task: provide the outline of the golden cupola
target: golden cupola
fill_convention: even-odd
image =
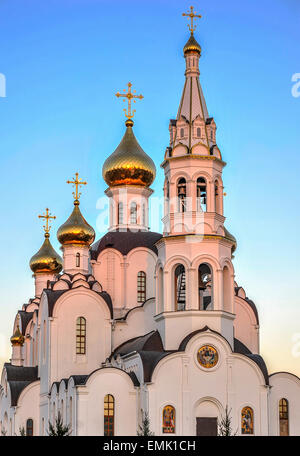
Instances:
[[[184,55],[185,55],[190,52],[195,52],[201,55],[201,47],[199,43],[196,40],[193,33],[191,33],[189,40],[188,40],[183,49]]]
[[[67,181],[68,184],[73,184],[76,189],[73,193],[74,199],[74,207],[73,211],[70,216],[64,224],[60,226],[57,232],[57,237],[59,241],[62,245],[83,245],[88,246],[92,244],[95,238],[95,232],[93,228],[89,225],[81,213],[79,206],[79,199],[81,194],[78,191],[79,186],[87,184],[78,178],[78,173],[76,173],[74,181]]]
[[[189,39],[183,49],[185,55],[190,52],[195,52],[201,55],[201,47],[194,37],[194,32],[196,28],[196,26],[194,22],[195,18],[201,18],[202,16],[195,13],[194,11],[194,7],[192,5],[189,12],[188,10],[188,13],[183,13],[182,15],[190,19],[190,24],[188,24],[188,28],[189,28],[191,34]]]
[[[45,215],[39,215],[39,218],[42,218],[46,220],[46,223],[44,227],[45,235],[45,239],[43,244],[37,253],[31,258],[30,263],[30,267],[34,274],[58,274],[62,269],[62,259],[58,253],[53,248],[49,239],[51,234],[49,233],[51,226],[49,226],[49,220],[57,218],[55,216],[51,216],[47,207]]]
[[[13,335],[10,339],[12,346],[23,346],[25,339],[21,332],[18,324],[16,329]]]
[[[127,119],[125,123],[126,127],[125,133],[119,145],[113,153],[108,157],[104,163],[102,171],[103,177],[109,187],[120,186],[136,186],[149,187],[155,179],[156,171],[155,165],[153,161],[144,151],[139,144],[133,132],[133,118],[135,110],[131,111],[131,99],[134,103],[136,98],[143,99],[143,95],[136,95],[131,92],[132,83],[128,83],[128,93],[124,94],[117,93],[116,96],[127,98],[128,102],[128,110],[124,109]]]

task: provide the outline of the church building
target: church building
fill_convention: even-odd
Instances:
[[[183,49],[185,64],[185,77],[177,115],[169,124],[170,141],[162,158],[161,167],[165,176],[163,234],[149,230],[149,202],[156,173],[155,163],[135,139],[132,102],[143,97],[135,94],[129,82],[127,92],[116,94],[128,101],[124,135],[115,151],[105,160],[102,171],[110,210],[108,232],[97,241],[95,232],[85,219],[80,208],[80,193],[86,184],[78,175],[68,183],[74,187],[74,206],[70,216],[58,229],[57,237],[62,247],[62,259],[50,243],[50,223],[54,218],[47,208],[44,216],[44,243],[30,261],[35,287],[34,296],[17,311],[11,338],[12,352],[10,361],[4,364],[0,389],[0,435],[19,435],[22,429],[30,436],[48,435],[50,423],[54,424],[59,413],[73,436],[135,436],[147,413],[154,436],[194,436],[217,435],[219,421],[229,412],[233,432],[239,435],[300,435],[300,378],[288,372],[270,373],[260,353],[258,310],[242,286],[236,283],[233,260],[237,246],[236,238],[227,230],[223,206],[224,191],[222,173],[226,164],[217,143],[215,120],[209,115],[200,81],[199,62],[202,50],[195,36],[195,19],[199,17],[192,7],[188,13],[190,36]]]

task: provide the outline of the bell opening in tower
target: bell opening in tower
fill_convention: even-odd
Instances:
[[[212,274],[211,269],[209,265],[204,263],[199,266],[198,271],[198,288],[199,306],[199,310],[213,310],[213,295],[212,297],[213,289],[213,285]]]

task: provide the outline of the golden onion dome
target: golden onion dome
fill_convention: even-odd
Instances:
[[[34,274],[44,273],[57,274],[62,270],[62,259],[52,246],[49,239],[50,235],[47,231],[45,234],[45,240],[39,251],[31,258],[30,263],[30,267]]]
[[[200,54],[201,56],[201,47],[194,37],[194,35],[195,34],[191,33],[190,37],[183,49],[184,53],[185,54],[189,52],[196,52]]]
[[[15,346],[23,346],[25,338],[24,337],[20,331],[19,326],[18,324],[16,330],[10,340],[12,345]]]
[[[152,159],[146,154],[137,141],[133,132],[133,122],[130,118],[125,124],[127,128],[125,133],[117,149],[108,157],[104,163],[102,171],[103,177],[109,187],[125,185],[149,187],[155,179],[156,171],[155,165]]]
[[[74,204],[74,208],[72,213],[65,223],[61,225],[57,232],[57,237],[59,241],[62,245],[91,245],[95,238],[95,232],[93,228],[89,225],[81,213],[79,207],[79,203],[78,199],[75,199]]]

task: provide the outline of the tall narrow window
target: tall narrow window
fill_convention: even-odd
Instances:
[[[178,207],[179,205],[178,210],[180,212],[185,212],[186,210],[186,181],[184,178],[180,178],[177,185]]]
[[[146,299],[146,273],[143,271],[139,271],[137,277],[137,302],[139,303],[143,303]]]
[[[206,182],[204,178],[203,177],[199,177],[197,180],[197,211],[202,212],[200,211],[206,212],[207,208],[207,195]]]
[[[30,417],[28,420],[27,418],[26,425],[26,435],[29,436],[33,436],[33,421]]]
[[[251,407],[247,406],[242,409],[241,416],[241,433],[243,434],[247,434],[249,435],[254,434],[254,415],[253,410]]]
[[[114,404],[114,398],[111,394],[107,394],[104,399],[104,436],[114,436]]]
[[[180,311],[185,310],[186,304],[186,284],[185,269],[183,265],[178,265],[175,270],[175,311]]]
[[[137,205],[134,201],[132,204],[131,202],[130,209],[130,223],[132,224],[136,224],[137,222]]]
[[[43,362],[45,362],[46,356],[46,322],[44,319],[43,326]]]
[[[73,410],[72,397],[70,397],[69,404],[69,420],[70,432],[72,433],[73,417]]]
[[[219,200],[219,190],[218,183],[219,182],[215,181],[215,211],[216,213],[220,213]]]
[[[125,223],[123,221],[123,212],[124,214],[123,208],[123,204],[121,201],[118,205],[118,224],[121,224]]]
[[[213,293],[212,274],[211,269],[209,265],[205,263],[199,264],[198,273],[198,282],[199,310],[213,310],[212,291]]]
[[[184,128],[181,128],[180,130],[180,134],[181,138],[184,138]]]
[[[288,400],[284,398],[281,398],[279,402],[279,416],[280,436],[288,436],[289,434],[289,407]]]
[[[211,139],[212,142],[213,140],[213,131],[212,129],[210,133]]]
[[[175,409],[172,405],[168,405],[164,407],[163,411],[162,422],[163,420],[162,427],[162,432],[165,433],[175,433]]]
[[[143,224],[145,227],[146,223],[146,210],[145,203],[143,203],[142,208],[142,216]]]
[[[76,253],[76,267],[80,267],[80,253],[78,253],[80,252]]]
[[[78,317],[76,323],[76,354],[85,354],[86,352],[86,319],[83,317]]]
[[[200,138],[201,138],[201,129],[199,126],[197,129],[197,137]]]

